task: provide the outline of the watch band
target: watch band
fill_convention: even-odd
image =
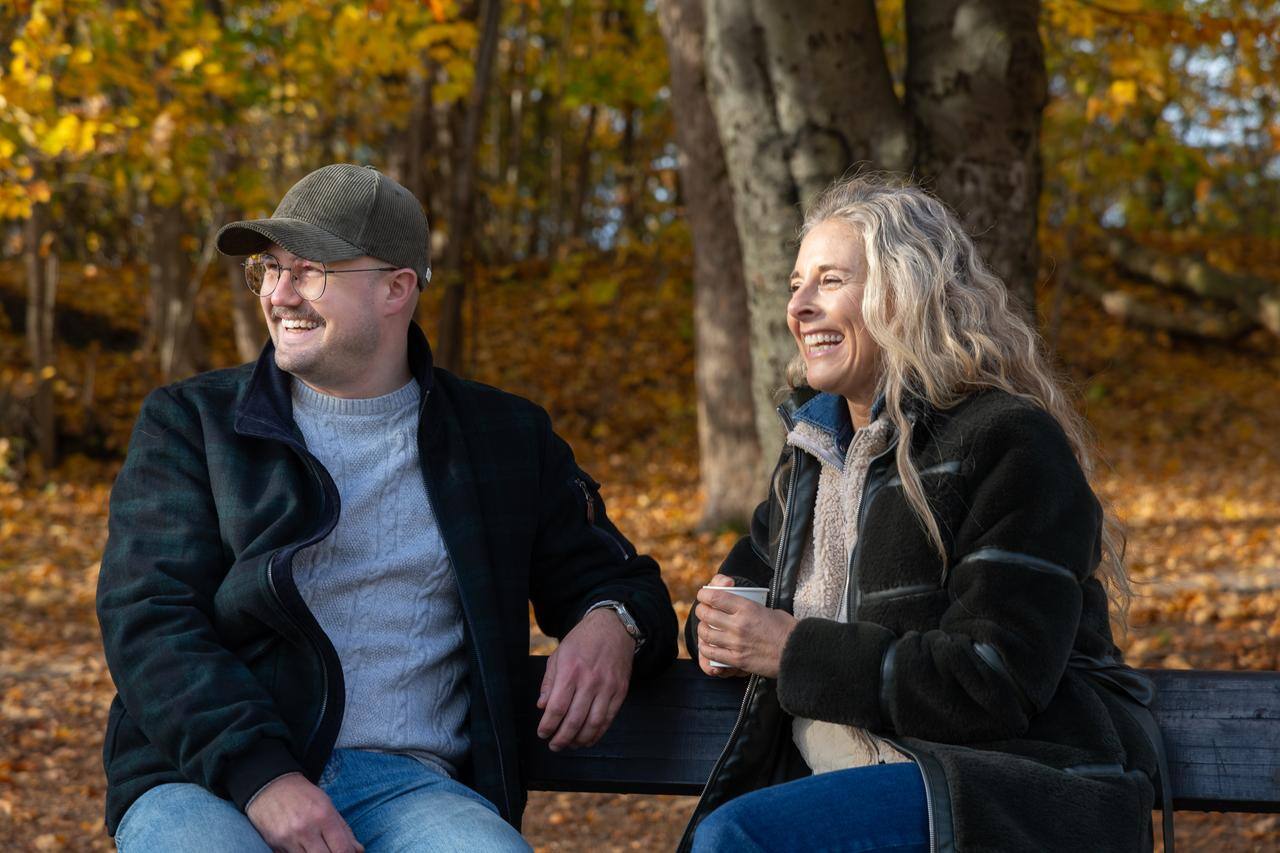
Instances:
[[[584,616],[594,610],[607,607],[615,612],[627,633],[631,636],[635,643],[635,650],[638,651],[645,641],[645,637],[638,624],[621,602],[614,600],[604,600],[594,604],[587,609]]]

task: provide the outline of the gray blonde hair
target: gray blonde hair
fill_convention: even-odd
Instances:
[[[929,506],[920,476],[910,454],[911,425],[904,409],[904,396],[913,395],[940,409],[949,409],[975,390],[998,389],[1032,402],[1059,422],[1086,477],[1093,480],[1094,442],[1088,423],[1072,405],[1044,355],[1040,336],[1012,304],[1004,283],[982,262],[974,243],[955,216],[940,200],[902,179],[880,173],[864,173],[835,182],[810,203],[801,231],[801,238],[822,222],[835,220],[850,224],[862,236],[867,275],[861,312],[869,334],[881,348],[879,388],[885,399],[885,412],[903,438],[896,447],[896,467],[907,498],[944,562],[947,558],[943,537]],[[1108,508],[1103,527],[1103,560],[1098,572],[1123,616],[1131,593],[1123,566],[1124,533]],[[803,384],[803,358],[796,359],[787,372],[792,385]]]

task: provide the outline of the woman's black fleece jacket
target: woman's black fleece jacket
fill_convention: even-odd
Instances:
[[[1095,575],[1101,552],[1102,512],[1061,428],[1049,414],[1023,399],[993,391],[974,394],[949,411],[913,405],[912,454],[946,545],[945,565],[907,501],[890,449],[873,461],[862,498],[857,544],[850,558],[849,623],[813,618],[800,620],[783,650],[779,679],[752,678],[740,722],[709,782],[690,829],[714,807],[749,790],[808,774],[790,742],[791,716],[862,726],[891,740],[920,765],[929,795],[933,847],[940,850],[1149,850],[1155,756],[1108,689],[1093,680],[1079,661],[1122,665],[1109,628],[1106,593]],[[756,511],[751,533],[732,550],[720,572],[773,590],[771,605],[790,611],[805,537],[810,537],[819,461],[803,451],[787,446],[774,475],[770,496]],[[787,423],[805,397],[797,396],[779,410]],[[690,617],[686,638],[696,658],[696,617]]]

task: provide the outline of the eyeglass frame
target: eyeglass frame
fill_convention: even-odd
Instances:
[[[278,258],[267,252],[260,252],[248,257],[240,263],[244,273],[246,285],[259,298],[270,296],[279,285],[279,277],[287,268]],[[298,258],[287,269],[295,282],[298,277],[295,273],[295,269],[299,263],[318,264],[324,276],[320,292],[314,297],[306,297],[295,285],[294,290],[302,300],[312,302],[322,298],[327,289],[327,275],[334,274],[379,271],[395,271],[402,268],[390,266],[367,268],[330,270],[324,262]],[[270,258],[279,268],[277,283],[269,289],[255,291],[249,279],[249,265],[261,258]]]

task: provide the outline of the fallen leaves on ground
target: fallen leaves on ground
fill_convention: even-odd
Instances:
[[[1068,373],[1080,390],[1106,462],[1095,477],[1099,493],[1129,526],[1128,562],[1135,592],[1123,644],[1132,663],[1148,666],[1275,670],[1280,666],[1280,465],[1274,437],[1280,434],[1280,357],[1260,338],[1235,349],[1180,341],[1120,326],[1083,303],[1067,300],[1059,349]],[[652,257],[591,259],[569,272],[545,268],[510,270],[476,282],[471,351],[475,376],[545,404],[589,471],[603,483],[610,514],[639,547],[658,558],[683,620],[697,587],[710,576],[738,534],[696,533],[699,501],[693,397],[689,286],[684,272],[656,278]],[[107,704],[113,691],[102,657],[93,608],[98,561],[105,539],[108,486],[117,463],[77,457],[38,486],[0,482],[0,845],[20,850],[111,850],[100,821],[105,784],[99,758]],[[524,824],[529,841],[540,851],[666,850],[673,847],[694,804],[693,798],[534,792]],[[1274,842],[1279,827],[1275,816],[1178,814],[1178,840],[1190,849],[1255,850]],[[111,377],[110,417],[102,423],[107,448],[127,437],[127,420],[115,412],[135,412],[145,385],[131,353],[120,353]],[[78,299],[90,306],[106,274],[86,281]],[[0,323],[0,346],[9,354],[21,346]],[[607,275],[609,288],[579,285]],[[85,354],[71,350],[63,355],[72,366]],[[211,320],[205,331],[230,334]],[[534,643],[545,650],[550,642],[535,633]]]

